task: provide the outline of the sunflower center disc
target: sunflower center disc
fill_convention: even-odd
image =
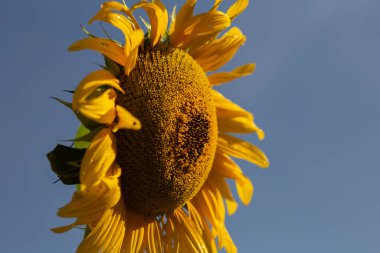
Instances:
[[[117,131],[117,161],[122,169],[121,181],[122,195],[128,207],[140,213],[147,215],[156,215],[166,212],[170,212],[192,198],[198,191],[205,181],[211,168],[216,147],[217,139],[217,126],[215,108],[208,79],[201,67],[185,52],[179,49],[168,49],[162,45],[139,54],[136,65],[129,75],[120,77],[120,83],[126,94],[118,96],[117,103],[127,109],[141,121],[142,129],[138,131],[124,130]]]

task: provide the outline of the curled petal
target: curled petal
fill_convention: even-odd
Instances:
[[[214,11],[207,13],[198,15],[191,18],[183,23],[181,27],[175,28],[171,35],[171,45],[178,48],[186,49],[199,40],[203,41],[210,36],[213,36],[217,33],[225,29],[230,26],[230,20],[227,15],[222,12],[218,11]]]
[[[140,29],[136,29],[132,22],[122,15],[118,14],[106,9],[103,9],[97,13],[89,22],[96,20],[107,22],[111,24],[116,27],[122,31],[125,37],[124,54],[125,60],[121,63],[117,62],[125,67],[125,73],[128,75],[133,68],[136,62],[138,50],[138,48],[142,42],[144,37],[143,31]]]
[[[121,12],[128,16],[128,17],[132,22],[134,26],[135,29],[140,29],[140,27],[137,21],[134,17],[131,10],[125,5],[121,3],[113,1],[109,1],[111,2],[106,2],[101,5],[102,10],[113,10]]]
[[[126,39],[134,30],[133,24],[124,16],[105,9],[102,9],[89,21],[90,25],[93,21],[97,20],[109,23],[122,31]]]
[[[105,70],[100,70],[93,72],[84,78],[79,84],[74,93],[72,105],[73,110],[79,113],[89,119],[102,124],[111,124],[114,120],[116,115],[115,108],[116,93],[114,89],[123,92],[123,91],[119,85],[119,81],[109,72]]]
[[[114,120],[116,116],[115,107],[116,92],[112,89],[107,89],[106,91],[102,92],[102,94],[97,97],[93,99],[89,99],[85,102],[80,103],[76,112],[84,116],[88,119],[94,121],[98,123],[107,124],[111,124]]]
[[[165,7],[162,3],[162,2],[158,0],[152,3],[146,2],[142,2],[135,5],[134,5],[132,9],[143,8],[147,13],[149,17],[151,26],[151,40],[152,46],[156,45],[159,40],[161,39],[165,32],[168,24],[168,13]]]
[[[125,56],[123,47],[120,45],[108,39],[100,38],[96,38],[90,37],[78,41],[72,44],[68,49],[70,51],[75,51],[87,49],[98,51],[100,53],[106,56],[122,66],[124,66],[126,61],[127,61],[127,57]]]
[[[249,75],[253,73],[257,65],[253,64],[247,64],[236,68],[230,72],[224,72],[212,74],[208,76],[209,81],[211,85],[218,85],[229,82],[238,78]]]
[[[246,38],[238,28],[233,27],[220,38],[215,40],[208,44],[202,47],[198,50],[192,53],[193,58],[200,64],[205,71],[213,71],[218,69],[224,65],[231,60],[238,50],[245,42]]]

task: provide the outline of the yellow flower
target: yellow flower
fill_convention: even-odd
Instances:
[[[58,216],[77,219],[70,225],[53,229],[58,234],[80,225],[88,226],[89,232],[79,246],[77,252],[85,253],[110,252],[215,252],[223,247],[229,253],[238,252],[225,226],[226,209],[230,216],[236,211],[238,205],[227,182],[231,180],[236,183],[237,193],[242,203],[248,206],[253,194],[253,185],[231,158],[243,159],[263,168],[269,167],[269,160],[259,148],[229,134],[234,133],[244,134],[255,132],[260,140],[264,138],[264,132],[254,124],[253,115],[229,100],[212,87],[253,73],[255,64],[246,64],[228,72],[210,73],[225,65],[245,42],[245,35],[236,27],[231,27],[231,22],[248,6],[248,0],[238,0],[224,13],[218,10],[221,0],[216,0],[208,12],[196,15],[192,12],[197,0],[188,0],[170,22],[167,10],[160,0],[151,2],[141,1],[130,8],[118,2],[106,2],[90,21],[106,22],[118,28],[124,34],[125,40],[122,44],[109,38],[89,37],[76,42],[68,48],[72,51],[87,49],[95,50],[104,55],[107,65],[105,69],[93,72],[83,79],[74,92],[71,108],[90,132],[87,137],[90,141],[80,165],[78,190],[73,194],[72,201],[58,211]],[[147,13],[150,22],[145,33],[133,14],[139,8]],[[228,32],[220,35],[228,27]]]

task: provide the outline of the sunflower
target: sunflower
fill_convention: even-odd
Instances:
[[[235,183],[238,197],[244,205],[249,205],[253,192],[253,185],[231,158],[243,159],[263,168],[269,167],[269,160],[259,148],[230,134],[234,133],[243,134],[255,132],[260,140],[264,138],[264,132],[255,125],[252,114],[226,98],[213,87],[253,73],[255,64],[246,64],[228,72],[213,72],[226,64],[247,39],[237,27],[231,27],[231,22],[248,6],[248,0],[238,0],[230,6],[226,13],[218,10],[221,0],[216,0],[208,12],[194,15],[195,0],[187,0],[178,12],[174,10],[170,18],[167,9],[160,0],[142,1],[130,7],[115,1],[102,3],[100,11],[89,21],[106,22],[121,30],[125,39],[122,43],[110,38],[102,38],[92,35],[69,46],[70,51],[88,49],[97,51],[104,56],[106,62],[102,69],[89,74],[79,84],[73,94],[72,103],[63,102],[78,116],[86,133],[75,139],[75,143],[87,143],[84,149],[59,146],[48,155],[53,169],[65,184],[79,184],[70,203],[59,209],[58,215],[65,218],[76,218],[72,224],[52,230],[61,233],[75,227],[85,226],[87,232],[77,251],[85,253],[94,252],[216,252],[224,247],[227,252],[238,252],[225,226],[226,209],[230,216],[236,211],[238,204],[230,189],[229,179]],[[133,13],[139,10],[146,13],[150,22],[143,20],[140,24]]]

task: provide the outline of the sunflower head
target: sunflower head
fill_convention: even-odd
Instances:
[[[98,51],[105,59],[105,68],[91,73],[80,82],[74,93],[72,103],[60,101],[72,109],[82,123],[80,135],[75,141],[75,148],[60,146],[48,154],[52,167],[65,184],[80,184],[70,203],[58,211],[59,216],[76,218],[75,222],[67,226],[54,229],[55,232],[64,232],[76,226],[83,225],[90,231],[78,248],[78,252],[216,252],[218,248],[226,248],[227,252],[236,252],[236,248],[224,226],[225,212],[233,215],[238,205],[226,181],[231,180],[236,183],[237,193],[243,204],[248,205],[253,193],[253,185],[230,157],[243,159],[264,168],[268,167],[269,161],[261,150],[249,143],[230,135],[230,133],[249,133],[256,132],[260,140],[264,138],[264,132],[254,124],[253,115],[220,94],[213,87],[252,73],[255,67],[254,63],[243,65],[229,72],[214,72],[227,63],[245,42],[245,36],[236,26],[223,33],[231,23],[248,5],[248,0],[237,0],[225,13],[218,10],[222,0],[216,0],[208,13],[194,14],[195,0],[188,0],[177,13],[173,12],[171,22],[166,8],[160,0],[150,1],[141,1],[130,7],[118,2],[105,2],[90,22],[99,21],[108,23],[120,29],[124,36],[124,41],[118,42],[110,38],[100,38],[88,33],[89,37],[76,42],[68,48],[72,51],[87,49]],[[147,12],[150,22],[144,21],[145,31],[133,14],[139,9]]]
[[[186,201],[192,198],[205,181],[211,168],[217,143],[217,124],[215,108],[208,79],[203,70],[192,57],[181,49],[171,48],[165,45],[157,45],[153,48],[146,50],[138,55],[135,67],[128,75],[123,74],[120,78],[121,86],[126,93],[118,96],[116,103],[126,108],[141,121],[142,127],[141,131],[123,130],[116,132],[117,146],[117,156],[116,160],[122,169],[121,186],[124,198],[128,206],[136,211],[149,215],[171,212],[176,208],[184,205]]]

